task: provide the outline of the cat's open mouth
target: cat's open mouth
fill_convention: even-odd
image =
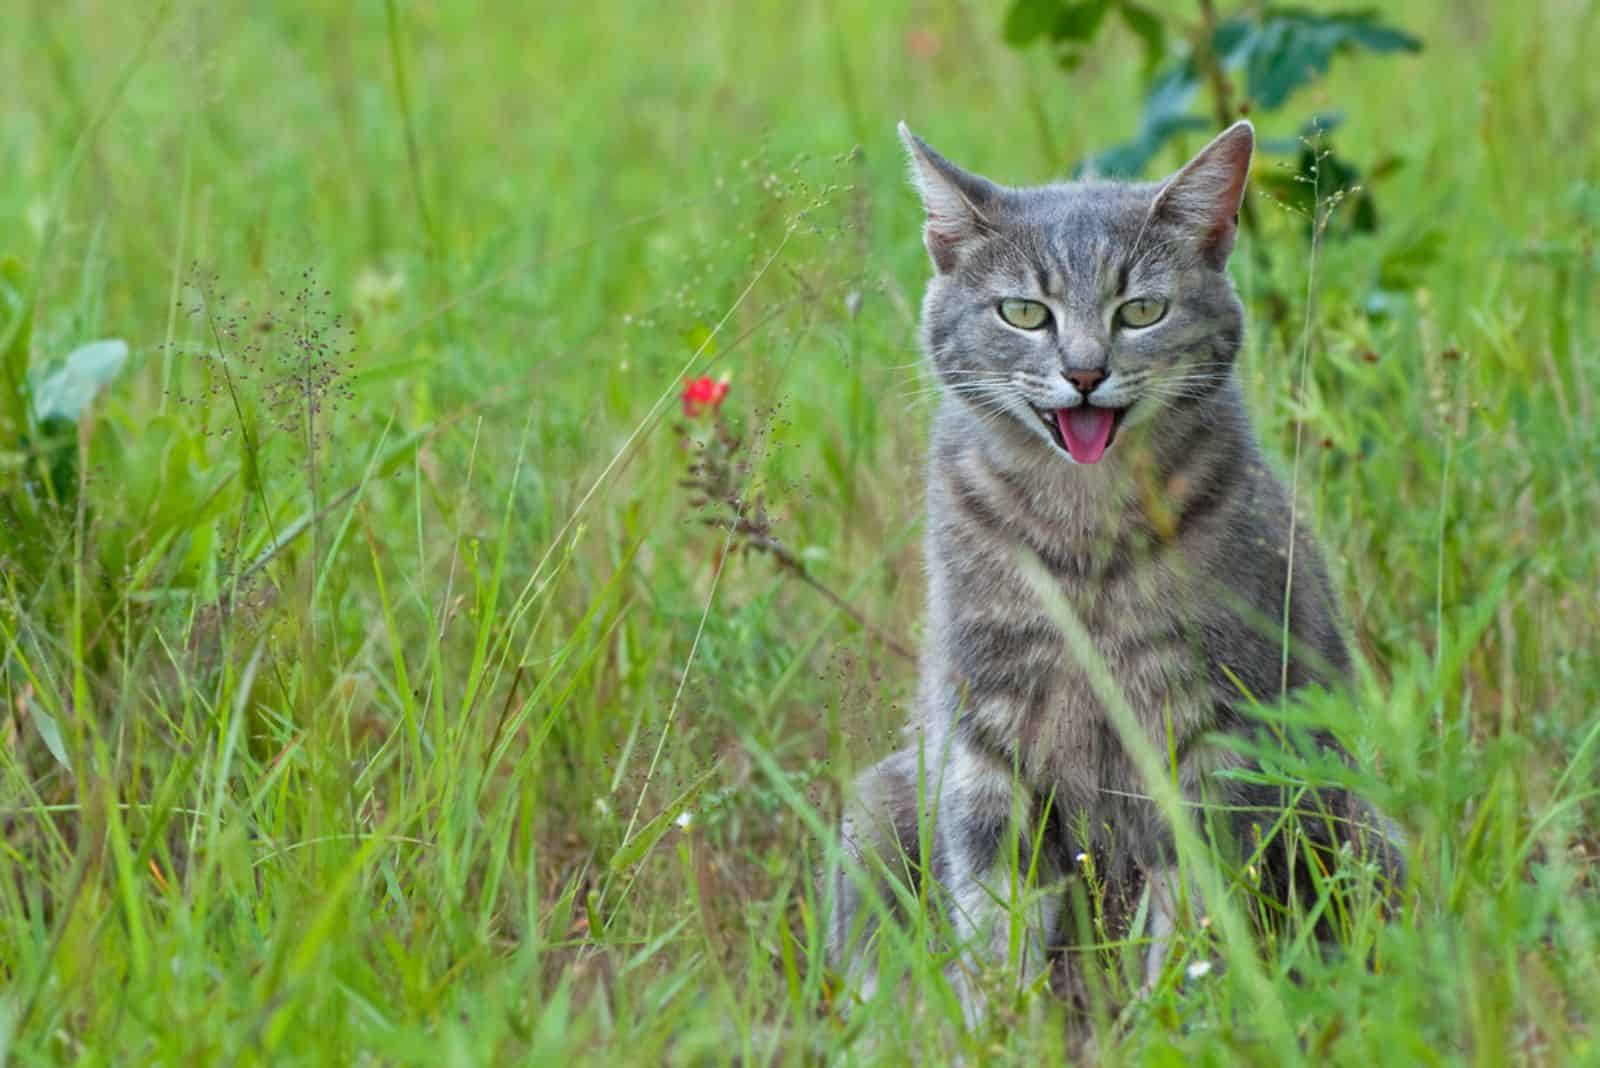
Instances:
[[[1078,407],[1046,411],[1036,409],[1058,447],[1066,451],[1073,460],[1083,465],[1099,462],[1112,443],[1126,409],[1101,407],[1081,403]]]

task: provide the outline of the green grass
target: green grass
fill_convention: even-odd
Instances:
[[[585,5],[557,18],[536,4],[140,4],[22,0],[0,41],[0,253],[17,256],[36,302],[31,361],[41,367],[97,337],[127,338],[133,355],[48,477],[19,442],[0,444],[0,1063],[904,1063],[908,1057],[1028,1064],[1066,1046],[1059,1004],[1037,992],[1005,999],[992,1030],[966,1039],[934,955],[903,939],[882,952],[907,989],[841,1015],[820,951],[816,876],[838,861],[830,833],[850,770],[889,751],[914,685],[914,666],[763,554],[730,555],[678,485],[689,457],[675,427],[683,374],[732,375],[725,411],[781,541],[861,616],[914,646],[920,625],[920,463],[927,415],[912,318],[926,268],[892,123],[903,117],[955,159],[1006,180],[1041,180],[1129,131],[1140,99],[1135,44],[1118,36],[1073,75],[1000,44],[1000,7],[951,3]],[[1261,955],[1198,926],[1185,932],[1166,982],[1121,1018],[1090,1023],[1106,1064],[1572,1064],[1600,1061],[1595,756],[1600,695],[1600,429],[1596,426],[1597,20],[1590,5],[1451,5],[1438,0],[1390,12],[1428,44],[1416,58],[1342,61],[1300,104],[1346,111],[1342,151],[1404,162],[1378,185],[1379,235],[1321,247],[1308,338],[1301,328],[1311,256],[1295,219],[1259,200],[1268,265],[1235,257],[1254,325],[1242,368],[1260,430],[1297,481],[1323,539],[1368,669],[1361,691],[1308,710],[1353,721],[1354,780],[1407,828],[1416,879],[1394,922],[1349,916],[1350,953],[1325,956],[1290,920]],[[308,427],[284,341],[316,311],[343,316],[355,346]],[[1366,301],[1380,270],[1414,259],[1385,315]],[[225,363],[205,360],[213,314],[243,325]],[[217,303],[193,285],[192,262],[214,275]],[[292,301],[307,268],[318,279],[307,310]],[[1186,966],[1210,958],[1228,966],[1180,984]]]

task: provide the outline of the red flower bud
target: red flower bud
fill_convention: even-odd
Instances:
[[[729,391],[729,381],[725,378],[716,381],[707,375],[687,382],[682,392],[681,397],[684,415],[691,418],[697,417],[707,410],[714,411],[719,408]]]

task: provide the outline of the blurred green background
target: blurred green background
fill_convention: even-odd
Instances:
[[[922,439],[934,401],[915,346],[915,312],[927,268],[894,123],[903,118],[949,157],[1004,182],[1042,182],[1135,133],[1151,72],[1130,25],[1112,18],[1071,71],[1044,44],[1007,45],[1008,5],[959,1],[645,4],[7,2],[0,46],[0,218],[6,406],[0,450],[0,853],[0,1063],[777,1063],[1030,1062],[1068,1050],[1060,1007],[1044,993],[1017,994],[989,1032],[965,1038],[933,955],[903,952],[906,992],[844,1014],[820,952],[814,876],[826,867],[841,781],[896,744],[915,670],[885,639],[917,645]],[[1271,998],[1227,969],[1186,984],[1183,969],[1216,954],[1203,931],[1186,936],[1168,983],[1095,1032],[1094,1059],[1129,1064],[1566,1064],[1598,1058],[1593,756],[1600,691],[1600,432],[1594,424],[1599,20],[1593,3],[1480,4],[1427,0],[1381,13],[1424,44],[1418,54],[1345,54],[1280,112],[1255,115],[1262,137],[1294,139],[1310,114],[1342,112],[1332,145],[1362,167],[1376,229],[1308,242],[1305,221],[1266,192],[1292,190],[1293,154],[1257,159],[1255,216],[1233,266],[1253,324],[1241,371],[1260,431],[1312,510],[1369,671],[1341,713],[1364,780],[1412,837],[1416,883],[1394,923],[1356,923],[1357,951],[1328,957],[1291,933],[1266,956]],[[786,556],[725,532],[726,505],[679,484],[703,457]],[[701,374],[730,380],[717,423],[681,413],[680,390]],[[1178,58],[1208,4],[1148,4]],[[1145,176],[1167,174],[1209,136],[1197,129],[1163,146]],[[93,374],[69,355],[108,338],[128,353]],[[82,401],[47,419],[45,385]]]

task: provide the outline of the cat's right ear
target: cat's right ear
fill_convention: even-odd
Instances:
[[[949,273],[958,262],[963,248],[995,231],[989,217],[998,199],[1000,188],[986,179],[969,173],[952,164],[915,135],[902,121],[897,129],[911,159],[913,179],[921,194],[927,217],[924,232],[925,245],[939,273]]]
[[[1240,120],[1218,135],[1160,189],[1151,210],[1152,217],[1163,217],[1191,233],[1206,260],[1219,271],[1223,268],[1234,246],[1254,147],[1254,130],[1249,120]]]

